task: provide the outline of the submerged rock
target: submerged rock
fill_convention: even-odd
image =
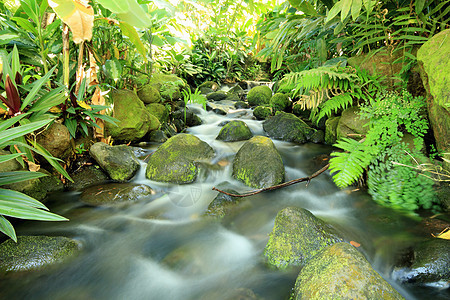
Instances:
[[[220,219],[224,218],[230,211],[238,203],[240,198],[227,195],[219,192],[218,194],[210,204],[206,210],[205,215]],[[230,188],[221,188],[219,185],[219,188],[225,191],[225,192],[238,195],[239,193],[234,190]]]
[[[347,243],[338,243],[328,247],[319,254],[310,260],[302,269],[297,278],[292,299],[367,299],[405,299],[374,270],[364,256],[352,246]]]
[[[267,120],[263,124],[263,128],[266,133],[271,137],[275,139],[302,144],[308,141],[315,132],[315,130],[307,125],[306,123],[294,115],[290,113],[281,112],[273,117]]]
[[[247,101],[249,105],[253,106],[264,105],[268,105],[272,96],[272,90],[267,86],[263,85],[261,86],[257,86],[251,89],[248,94],[247,97]]]
[[[138,201],[144,198],[148,198],[153,192],[149,186],[141,184],[125,183],[112,183],[108,184],[95,186],[90,187],[84,190],[80,197],[80,201],[87,204],[95,206],[109,206],[111,205],[128,203]]]
[[[432,283],[441,281],[448,282],[450,281],[450,240],[436,238],[419,244],[414,248],[412,255],[413,259],[408,266],[396,267],[393,272],[393,277],[402,282],[407,283],[417,283],[421,284]]]
[[[179,134],[173,137],[172,137],[159,147],[150,157],[146,171],[146,177],[149,179],[162,182],[181,183],[191,183],[197,178],[198,170],[196,162],[200,161],[209,160],[214,157],[214,150],[206,143],[195,136],[188,134]]]
[[[90,150],[90,154],[100,166],[110,177],[112,179],[116,181],[126,181],[132,178],[136,173],[139,169],[140,165],[131,148],[125,145],[111,146],[102,142],[98,142],[91,146]]]
[[[11,240],[7,240],[0,245],[0,272],[23,271],[28,271],[40,269],[52,265],[64,262],[75,256],[79,252],[80,244],[75,240],[65,237],[31,236],[19,236],[17,243]]]
[[[246,123],[242,121],[238,120],[235,120],[228,122],[221,130],[216,138],[218,140],[220,140],[226,142],[230,142],[246,140],[250,139],[253,135]]]
[[[232,175],[234,178],[243,182],[250,187],[261,188],[269,187],[283,182],[285,177],[285,172],[283,162],[279,153],[270,138],[259,136],[255,136],[246,142],[238,151],[233,161],[233,170]]]
[[[335,231],[330,225],[315,217],[312,213],[305,209],[293,207],[289,207],[280,211],[276,217],[274,227],[264,251],[264,255],[267,259],[269,264],[279,269],[283,269],[293,266],[298,266],[302,267],[306,265],[308,261],[326,247],[342,241]]]

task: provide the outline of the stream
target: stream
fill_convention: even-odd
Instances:
[[[217,155],[213,162],[220,162],[225,167],[202,174],[194,184],[180,185],[154,182],[145,178],[145,157],[155,151],[158,145],[133,148],[141,161],[141,169],[131,182],[149,185],[155,194],[125,205],[112,207],[91,207],[79,202],[81,191],[64,192],[51,195],[48,205],[52,211],[69,218],[71,222],[26,222],[17,226],[18,235],[60,235],[70,237],[80,242],[83,247],[81,254],[71,261],[42,271],[13,276],[0,283],[2,299],[200,299],[288,299],[299,271],[273,271],[265,266],[262,255],[278,211],[289,206],[306,208],[316,216],[331,224],[361,245],[360,249],[375,269],[407,299],[445,299],[447,295],[435,288],[406,287],[398,284],[390,278],[395,255],[403,248],[414,243],[417,239],[415,232],[419,222],[396,212],[376,205],[365,191],[339,190],[333,183],[329,172],[320,175],[308,184],[301,183],[275,191],[260,194],[243,199],[232,213],[219,222],[203,215],[217,193],[211,189],[228,180],[241,193],[252,189],[231,178],[231,166],[234,155],[244,142],[227,143],[215,140],[221,128],[219,124],[227,120],[240,119],[247,123],[254,135],[264,135],[261,121],[253,120],[251,110],[235,110],[223,116],[208,112],[193,104],[191,108],[199,112],[203,125],[189,128],[187,132],[195,135],[215,149]],[[316,144],[299,145],[273,140],[281,155],[286,168],[286,181],[310,175],[323,165],[323,155],[331,153],[332,147]]]

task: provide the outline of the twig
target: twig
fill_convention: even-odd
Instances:
[[[316,177],[325,171],[329,168],[330,164],[328,164],[324,166],[324,167],[317,171],[312,175],[308,177],[305,177],[296,179],[280,184],[261,189],[248,192],[244,194],[234,194],[226,192],[215,187],[211,189],[227,195],[234,197],[244,197],[251,196],[267,191],[275,190],[281,188],[305,181],[307,181],[307,185],[309,184],[310,180]]]

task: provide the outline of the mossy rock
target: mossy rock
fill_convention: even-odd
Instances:
[[[119,120],[116,126],[106,122],[106,128],[107,134],[111,135],[113,139],[126,142],[139,140],[146,135],[150,127],[154,127],[154,119],[146,109],[143,103],[134,92],[127,90],[116,90],[111,93],[114,104],[113,113],[113,117]]]
[[[249,108],[249,106],[246,102],[242,101],[237,101],[234,105],[235,108],[238,109],[245,109]]]
[[[414,248],[410,256],[414,259],[405,266],[397,266],[393,272],[393,277],[404,283],[426,284],[438,282],[450,282],[450,240],[434,238],[433,239],[417,244]]]
[[[238,203],[240,198],[231,196],[221,193],[219,193],[210,204],[207,209],[205,213],[206,216],[212,217],[216,219],[223,219]],[[220,186],[218,187],[228,193],[235,194],[239,194],[235,190],[228,188],[221,188]]]
[[[236,84],[236,85],[229,90],[228,90],[227,94],[230,95],[234,95],[240,98],[244,96],[245,92],[239,84]]]
[[[36,138],[36,142],[50,152],[51,155],[57,158],[63,159],[63,160],[68,158],[72,151],[70,140],[71,138],[69,131],[65,125],[55,122],[50,126],[39,134],[38,134]]]
[[[238,95],[234,94],[227,93],[227,96],[225,100],[237,102],[235,101],[241,101],[241,99]]]
[[[348,243],[338,243],[328,247],[315,257],[310,260],[302,269],[297,278],[292,299],[298,300],[303,299],[390,299],[405,299],[374,270],[366,259],[361,253]]]
[[[253,116],[258,120],[265,120],[272,116],[272,110],[270,107],[262,106],[258,106],[254,108],[253,112]]]
[[[109,184],[93,186],[88,188],[83,191],[80,197],[80,201],[89,205],[96,206],[110,206],[130,203],[145,199],[149,199],[151,196],[153,191],[149,186],[141,184],[127,183],[111,183]]]
[[[74,240],[64,237],[34,236],[19,236],[17,243],[11,240],[7,240],[0,245],[0,273],[37,270],[69,260],[75,256],[80,251],[80,244]]]
[[[304,119],[309,119],[311,112],[311,111],[306,109],[306,110],[303,109],[301,104],[299,103],[297,103],[293,105],[292,109],[292,113],[298,117]]]
[[[159,123],[165,123],[168,121],[169,117],[169,112],[168,108],[164,105],[157,103],[154,103],[146,105],[146,109],[150,112],[150,114],[154,116],[158,119]],[[153,127],[155,126],[150,126]]]
[[[140,100],[146,104],[156,103],[160,103],[162,100],[159,90],[153,85],[147,84],[137,91],[137,94]]]
[[[325,124],[326,128],[325,133],[325,143],[329,145],[333,145],[337,140],[337,129],[340,118],[341,117],[334,117],[327,119],[327,120]]]
[[[344,138],[351,138],[359,140],[367,133],[368,129],[366,125],[369,121],[367,119],[363,119],[358,115],[359,109],[358,107],[350,107],[343,111],[338,123],[336,130],[337,140]]]
[[[207,100],[212,101],[218,101],[225,100],[227,97],[227,93],[223,91],[218,91],[210,93],[206,96]]]
[[[201,125],[203,123],[200,117],[196,115],[193,111],[187,108],[185,109],[180,109],[172,113],[172,118],[175,120],[179,120],[183,122],[183,124],[184,124],[190,127],[197,126]],[[185,117],[185,111],[186,113],[186,120]]]
[[[146,177],[151,180],[162,182],[180,183],[190,183],[196,180],[198,172],[198,167],[195,162],[210,160],[215,156],[214,151],[209,145],[193,135],[187,134],[179,134],[172,137],[159,147],[150,157],[146,171]]]
[[[278,114],[267,120],[263,124],[263,128],[266,133],[271,137],[275,139],[302,144],[308,141],[315,132],[315,129],[311,128],[303,121],[291,113],[279,112]]]
[[[263,85],[264,86],[257,86],[252,88],[249,92],[247,96],[247,101],[250,106],[252,106],[269,105],[271,97],[272,97],[272,93],[271,89],[267,86]]]
[[[255,136],[247,141],[238,151],[233,161],[233,170],[232,175],[234,178],[243,182],[248,186],[258,188],[263,188],[268,187],[282,183],[285,177],[285,171],[282,159],[278,151],[270,138],[259,136]]]
[[[181,78],[176,76],[177,75],[170,75],[158,73],[154,73],[156,74],[152,74],[149,84],[155,87],[161,92],[161,89],[164,83],[169,82],[174,82],[177,86],[182,87],[186,87],[186,83]]]
[[[288,95],[281,93],[276,93],[271,97],[270,101],[270,105],[272,108],[274,112],[281,111],[290,111],[292,108],[292,102],[289,98]]]
[[[92,145],[89,152],[91,156],[110,177],[113,180],[121,182],[127,181],[135,175],[140,167],[139,163],[131,148],[125,145],[110,146],[107,144],[102,142],[98,142]]]
[[[450,68],[450,60],[448,59],[450,55],[450,29],[446,29],[435,35],[418,49],[417,58],[420,68],[420,72],[427,94],[427,101],[428,115],[436,142],[437,150],[442,151],[445,159],[450,159],[450,102],[450,74],[448,71]],[[443,165],[450,171],[450,162]]]
[[[69,174],[74,181],[73,183],[71,182],[67,183],[67,187],[72,190],[82,190],[90,186],[99,184],[107,182],[109,180],[109,176],[98,166],[97,165],[93,166],[89,166],[82,168],[77,172],[73,174]]]
[[[167,141],[168,139],[167,135],[166,134],[163,130],[157,130],[150,132],[148,136],[148,140],[151,142],[158,143],[163,143]]]
[[[226,124],[221,130],[216,138],[218,140],[220,140],[226,142],[232,142],[246,140],[250,139],[253,135],[251,131],[245,122],[238,120],[233,120]]]
[[[309,263],[308,261],[326,247],[342,241],[335,231],[330,225],[315,217],[312,213],[305,209],[293,207],[289,207],[279,211],[276,217],[275,223],[268,242],[264,250],[264,255],[267,259],[269,265],[279,269],[285,269],[289,267],[302,267]]]
[[[212,92],[214,92],[218,90],[220,86],[216,82],[210,81],[206,81],[199,85],[198,88],[202,94],[206,94]]]

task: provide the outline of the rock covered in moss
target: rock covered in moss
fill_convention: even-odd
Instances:
[[[140,100],[146,104],[156,103],[160,103],[162,99],[159,90],[155,86],[150,84],[146,84],[136,92]]]
[[[205,215],[219,219],[224,218],[234,206],[238,203],[240,198],[231,196],[221,193],[219,193],[210,204],[206,210]],[[235,190],[228,188],[223,188],[224,191],[230,193],[235,194],[239,194]]]
[[[270,265],[280,269],[284,269],[288,267],[297,266],[304,267],[308,261],[326,247],[342,241],[335,231],[330,225],[315,217],[312,213],[305,209],[293,207],[289,207],[279,211],[276,217],[275,223],[268,242],[264,250],[264,255]]]
[[[247,101],[249,105],[254,106],[264,105],[268,105],[272,96],[272,92],[270,88],[267,86],[263,85],[261,86],[257,86],[252,88],[249,92],[247,96]]]
[[[48,266],[64,262],[74,257],[80,251],[80,244],[75,240],[64,237],[34,236],[19,236],[17,243],[11,240],[7,240],[0,245],[0,272],[7,272],[28,271],[41,269]]]
[[[125,145],[109,146],[108,144],[101,142],[97,142],[91,146],[89,153],[100,166],[113,180],[123,182],[132,178],[139,169],[140,165],[131,148]]]
[[[218,140],[220,140],[226,142],[230,142],[246,140],[250,139],[253,135],[251,131],[245,122],[238,120],[235,120],[228,122],[221,130],[216,138]]]
[[[175,120],[179,120],[183,122],[183,124],[184,124],[190,127],[201,125],[203,123],[200,117],[196,115],[193,111],[187,108],[185,110],[184,108],[176,111],[172,113],[172,118]]]
[[[368,130],[368,126],[364,126],[368,123],[368,119],[361,119],[358,114],[360,108],[356,107],[350,107],[343,111],[341,116],[339,119],[338,124],[336,130],[337,139],[341,139],[346,137],[350,137],[358,140],[362,138],[362,136],[366,134]]]
[[[207,100],[212,101],[216,101],[225,100],[227,97],[227,93],[223,91],[218,91],[210,93],[206,96]]]
[[[294,115],[290,113],[281,112],[273,117],[267,120],[263,124],[263,128],[266,133],[271,137],[275,139],[291,142],[297,143],[301,144],[307,142],[315,132],[315,130],[307,125],[306,123]]]
[[[156,130],[149,133],[148,138],[150,142],[159,143],[163,143],[167,141],[168,139],[167,135],[166,134],[163,130]]]
[[[133,91],[125,90],[114,90],[111,94],[114,104],[113,113],[113,117],[119,120],[116,127],[110,123],[106,123],[107,134],[111,135],[113,139],[126,142],[139,140],[146,135],[150,128],[157,126],[152,123],[158,120],[152,117],[150,113],[146,109],[143,103]]]
[[[55,122],[50,126],[39,134],[38,134],[35,141],[48,151],[55,157],[65,159],[70,155],[71,151],[71,145],[70,141],[71,137],[69,131],[65,125]]]
[[[228,91],[227,93],[229,96],[234,95],[238,97],[239,99],[244,96],[245,93],[241,86],[238,84],[237,84],[229,90]]]
[[[108,206],[120,204],[124,204],[137,201],[148,198],[152,195],[152,190],[149,186],[141,184],[127,183],[111,183],[109,184],[93,186],[88,188],[83,191],[80,197],[80,201],[87,204],[95,206]]]
[[[253,116],[258,120],[265,120],[271,116],[272,114],[272,110],[270,107],[262,106],[257,106],[253,111]]]
[[[109,176],[104,172],[102,170],[99,166],[95,165],[93,166],[89,166],[81,168],[78,172],[70,175],[74,182],[67,183],[67,188],[74,190],[82,190],[88,187],[93,185],[97,185],[105,182],[109,180]]]
[[[450,82],[450,74],[448,71],[450,68],[450,62],[449,58],[450,54],[450,29],[446,29],[435,35],[424,44],[420,48],[417,53],[417,58],[420,68],[420,72],[427,94],[427,102],[428,114],[436,142],[437,150],[444,152],[444,158],[450,159],[450,147],[449,143],[450,137],[450,92],[449,88]],[[446,163],[447,169],[450,170],[450,163]]]
[[[405,299],[374,270],[364,256],[352,246],[347,243],[337,243],[328,247],[315,257],[310,260],[302,269],[297,278],[292,299],[349,299]]]
[[[279,111],[289,111],[292,107],[292,103],[288,96],[285,94],[281,93],[277,93],[273,95],[270,100],[270,105],[274,111],[274,112]]]
[[[434,239],[423,242],[414,247],[412,255],[412,261],[408,262],[408,266],[397,266],[393,272],[393,277],[402,282],[407,283],[417,283],[421,284],[432,283],[441,281],[446,282],[450,282],[450,240],[435,238]]]
[[[179,134],[172,137],[159,147],[150,157],[146,171],[146,177],[149,179],[162,182],[180,183],[191,183],[197,178],[198,170],[197,161],[207,161],[214,157],[214,151],[209,145],[193,135],[187,134]]]
[[[164,123],[168,121],[169,117],[169,112],[168,108],[164,105],[157,103],[154,103],[146,105],[146,108],[150,113],[151,114],[157,118],[160,123]]]
[[[285,177],[285,172],[283,163],[280,155],[270,138],[259,136],[255,136],[247,141],[238,151],[233,161],[233,170],[232,175],[234,178],[243,182],[248,186],[258,188],[263,188],[278,184],[283,182]]]
[[[237,101],[234,105],[235,108],[238,109],[245,109],[249,108],[249,106],[246,102],[242,101]]]
[[[333,145],[337,140],[337,129],[340,118],[341,117],[334,117],[327,119],[325,125],[326,126],[325,133],[325,143],[331,145]]]
[[[210,81],[206,81],[199,85],[198,88],[202,94],[206,94],[217,91],[218,90],[220,86],[216,82]]]

